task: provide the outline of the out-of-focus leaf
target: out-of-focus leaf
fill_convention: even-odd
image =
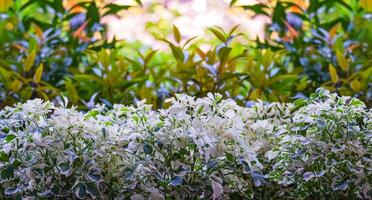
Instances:
[[[147,54],[144,60],[147,64],[153,57],[154,57],[157,52],[157,50],[153,51],[152,51]]]
[[[363,9],[367,12],[372,12],[372,1],[370,0],[360,0],[360,4]]]
[[[66,78],[65,81],[65,83],[66,89],[69,95],[69,100],[70,98],[71,102],[76,104],[78,102],[79,98],[78,92],[77,91],[75,87],[72,83],[71,79]]]
[[[137,4],[140,4],[138,5],[143,6],[143,4],[141,0],[135,0]]]
[[[173,25],[173,32],[175,40],[177,43],[180,43],[181,39],[181,35],[179,30],[177,26]]]
[[[43,71],[43,64],[41,64],[37,69],[35,72],[34,77],[34,81],[35,83],[39,83],[41,79]]]
[[[13,4],[13,0],[1,0],[0,3],[0,12],[4,12],[8,11],[8,10]]]
[[[356,79],[352,81],[351,81],[350,85],[352,89],[356,92],[360,91],[361,85],[361,83]]]
[[[124,5],[120,5],[112,3],[107,5],[104,8],[108,10],[101,16],[113,15],[114,13],[114,15],[119,13],[120,11],[125,10],[126,10],[132,6]]]
[[[333,83],[337,83],[339,79],[337,72],[337,70],[331,65],[329,65],[329,71],[331,78],[331,79]]]
[[[349,70],[349,65],[347,61],[341,51],[337,50],[336,49],[336,54],[337,60],[342,70],[346,72]]]
[[[20,90],[22,87],[22,82],[21,82],[17,79],[16,79],[12,81],[11,86],[12,91],[16,92]]]
[[[231,0],[230,5],[231,6],[232,6],[239,0]]]
[[[36,49],[33,49],[30,53],[25,60],[23,64],[24,64],[24,71],[27,72],[30,70],[33,65],[35,61],[36,53]]]
[[[182,185],[183,179],[182,177],[178,176],[174,176],[171,180],[169,184],[173,186],[177,186]]]
[[[218,54],[218,55],[220,59],[221,60],[223,61],[227,59],[232,49],[233,48],[227,47],[223,47],[219,49]]]
[[[218,28],[211,27],[213,28],[209,28],[209,29],[221,42],[226,43],[226,38],[223,32],[217,29]]]
[[[340,27],[340,24],[338,23],[332,27],[329,31],[329,37],[331,41],[335,36],[336,36],[338,28]]]
[[[262,93],[261,89],[257,88],[255,89],[251,92],[249,97],[251,98],[249,99],[259,99],[261,96],[261,91]]]
[[[264,15],[269,16],[269,15],[265,9],[269,8],[268,7],[267,5],[261,4],[256,4],[252,5],[247,5],[241,6],[246,10],[250,10],[254,12],[256,14],[260,14]]]
[[[173,54],[175,58],[182,62],[184,61],[184,55],[182,49],[178,47],[173,44],[170,43],[169,45]]]
[[[74,30],[73,36],[77,38],[82,39],[84,41],[86,41],[90,39],[86,37],[84,33],[84,31],[86,28],[89,22],[89,21],[90,20],[86,21],[75,31]]]
[[[78,183],[78,184],[74,186],[75,195],[80,199],[82,199],[86,198],[87,194],[87,189],[86,185],[82,183]]]

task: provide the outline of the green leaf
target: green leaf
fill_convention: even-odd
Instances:
[[[17,79],[14,79],[11,83],[11,90],[15,92],[19,91],[22,87],[22,82]]]
[[[96,198],[99,194],[99,192],[96,184],[94,183],[86,183],[87,188],[87,192],[93,199],[97,199]]]
[[[6,142],[8,143],[15,139],[17,137],[13,134],[8,134],[5,139]]]
[[[74,186],[75,195],[80,199],[82,199],[86,198],[87,194],[87,189],[86,185],[82,183],[78,183],[78,184]]]
[[[153,151],[153,147],[150,145],[149,144],[145,144],[143,147],[144,153],[147,154],[151,154]]]
[[[150,51],[146,56],[144,60],[147,64],[153,57],[154,57],[157,52],[157,50],[153,50],[155,51]]]
[[[89,5],[86,8],[87,11],[86,16],[88,17],[87,20],[89,20],[89,27],[91,27],[96,23],[100,23],[100,16],[98,8],[96,3],[94,2],[96,1],[92,1],[87,4],[84,5]]]
[[[12,165],[8,165],[7,167],[2,169],[0,173],[1,178],[4,179],[10,179],[14,177],[14,170]]]
[[[250,10],[254,12],[256,14],[260,14],[268,16],[270,15],[264,10],[269,7],[263,4],[256,4],[254,5],[249,5],[241,6],[246,10]]]
[[[337,72],[337,70],[331,65],[329,65],[329,72],[331,77],[331,81],[334,83],[337,83],[339,79]]]
[[[35,61],[36,54],[36,50],[34,48],[29,55],[28,55],[23,64],[24,64],[24,71],[27,72],[30,70]]]
[[[35,72],[34,77],[34,81],[35,83],[39,83],[41,79],[43,71],[43,64],[40,64],[40,65]]]
[[[227,47],[223,47],[219,49],[218,54],[219,57],[221,61],[223,61],[227,60],[228,57],[232,49],[233,48]]]
[[[225,37],[223,32],[215,28],[209,28],[209,29],[218,39],[224,43],[226,43],[226,39],[227,41],[226,37]]]
[[[12,83],[11,79],[13,72],[7,70],[1,67],[0,68],[0,80],[1,82],[5,88],[6,89],[15,91],[13,89],[13,85],[10,83]]]
[[[0,12],[7,12],[9,8],[13,5],[13,0],[1,0],[0,3]]]
[[[300,98],[296,100],[295,99],[294,104],[296,107],[297,108],[301,107],[307,103],[307,101],[305,99],[301,98]]]
[[[346,59],[342,53],[341,51],[337,50],[336,49],[336,54],[337,60],[339,64],[340,65],[342,70],[346,72],[349,70],[349,65]]]
[[[70,79],[66,78],[65,81],[65,83],[66,89],[69,95],[69,99],[70,99],[72,103],[77,103],[79,99],[79,97],[78,92]]]
[[[180,43],[181,39],[181,35],[179,29],[178,30],[177,26],[173,25],[173,32],[175,40],[177,43]]]
[[[0,153],[0,161],[3,162],[8,162],[9,160],[9,155],[2,151]]]
[[[361,87],[361,83],[356,79],[350,82],[350,86],[353,90],[353,91],[357,92],[360,91]]]
[[[112,15],[118,14],[120,11],[125,10],[126,10],[132,6],[124,5],[113,4],[109,4],[104,7],[106,9],[108,9],[108,11],[106,11],[103,15],[103,16]]]
[[[231,0],[230,5],[231,6],[232,6],[239,0]]]
[[[372,1],[370,0],[360,0],[360,4],[363,9],[367,12],[372,12]]]
[[[143,4],[141,0],[140,0],[135,0],[137,4],[139,4],[142,8]]]
[[[184,55],[182,49],[178,47],[173,44],[170,43],[169,45],[173,54],[176,59],[182,62],[184,61]]]

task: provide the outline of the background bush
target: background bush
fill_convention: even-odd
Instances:
[[[371,104],[371,30],[370,5],[364,1],[309,1],[307,5],[299,3],[276,1],[269,4],[241,5],[247,11],[271,17],[273,21],[267,28],[265,41],[244,40],[244,33],[240,33],[236,27],[231,30],[223,30],[218,27],[212,27],[206,31],[215,36],[215,41],[211,41],[209,50],[197,48],[204,38],[183,38],[177,27],[170,27],[173,31],[173,38],[157,38],[169,46],[169,51],[158,51],[141,45],[126,43],[125,41],[107,40],[106,25],[101,23],[101,17],[109,15],[114,15],[129,6],[88,1],[74,5],[64,5],[60,2],[44,0],[14,1],[6,0],[2,8],[0,28],[1,51],[0,68],[0,87],[1,107],[32,98],[52,99],[62,94],[81,107],[92,107],[95,101],[107,104],[118,103],[126,104],[145,98],[157,108],[164,107],[164,99],[172,96],[176,93],[182,92],[195,96],[203,96],[210,92],[218,92],[237,101],[241,105],[258,98],[268,101],[292,102],[290,97],[308,95],[320,86],[341,94],[358,97],[369,105]]]
[[[74,107],[67,108],[67,98],[58,105],[37,99],[12,107],[6,107],[0,113],[0,198],[13,198],[124,199],[193,199],[311,199],[315,198],[326,199],[369,199],[371,192],[371,111],[359,100],[348,97],[341,97],[322,89],[307,99],[298,99],[295,104],[269,103],[258,102],[250,107],[240,107],[231,99],[223,100],[220,94],[197,99],[186,95],[179,95],[167,101],[170,105],[168,109],[153,111],[150,106],[142,101],[135,106],[116,105],[110,110],[102,106],[98,106],[85,113],[77,111]]]

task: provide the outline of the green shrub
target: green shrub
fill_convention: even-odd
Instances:
[[[370,89],[372,73],[370,65],[371,25],[368,8],[362,1],[310,1],[307,7],[292,3],[279,1],[266,5],[242,6],[245,8],[272,18],[272,23],[268,27],[265,41],[247,41],[234,39],[245,35],[235,27],[227,32],[218,27],[212,27],[207,31],[216,36],[209,49],[203,50],[198,47],[203,38],[183,38],[177,27],[173,27],[174,38],[159,38],[170,46],[170,51],[157,51],[140,45],[136,45],[114,40],[109,42],[106,38],[106,26],[100,22],[102,17],[129,7],[112,4],[103,5],[92,1],[78,4],[70,8],[63,6],[61,2],[38,0],[28,2],[18,0],[9,4],[9,9],[1,16],[0,29],[1,55],[0,64],[0,91],[1,107],[32,98],[52,99],[61,94],[68,96],[73,103],[83,108],[99,102],[109,105],[116,103],[130,104],[139,99],[145,98],[157,108],[164,107],[163,100],[180,92],[195,96],[204,96],[209,92],[221,94],[225,97],[233,98],[240,106],[257,98],[270,101],[290,102],[292,96],[308,95],[321,86],[344,95],[357,97],[370,105],[371,93]]]
[[[171,104],[168,109],[154,110],[142,101],[135,106],[114,105],[111,111],[100,104],[86,113],[77,111],[74,107],[67,108],[67,98],[60,102],[60,106],[37,99],[18,104],[13,107],[7,107],[0,111],[0,198],[53,198],[142,199],[146,198],[157,199],[285,199],[312,198],[329,199],[338,198],[347,199],[366,198],[370,197],[371,171],[371,112],[361,101],[348,97],[340,97],[325,90],[320,90],[308,99],[297,100],[295,104],[268,103],[258,102],[250,107],[240,107],[231,99],[223,100],[221,95],[210,95],[199,99],[186,95],[179,95],[166,101]]]

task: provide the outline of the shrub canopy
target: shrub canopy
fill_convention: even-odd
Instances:
[[[67,108],[67,98],[58,105],[37,99],[4,108],[0,113],[0,189],[2,198],[74,198],[121,199],[125,198],[138,199],[150,198],[155,199],[188,199],[193,198],[236,199],[240,198],[269,199],[275,198],[286,199],[311,198],[342,199],[369,198],[371,193],[371,148],[372,112],[359,100],[349,97],[338,96],[325,90],[320,90],[307,99],[299,99],[293,104],[272,103],[268,104],[260,101],[249,107],[238,106],[235,101],[228,99],[224,100],[217,94],[198,99],[185,95],[179,95],[167,101],[170,105],[168,109],[154,110],[142,101],[133,106],[114,105],[112,110],[99,105],[85,113],[78,111],[75,107]]]

